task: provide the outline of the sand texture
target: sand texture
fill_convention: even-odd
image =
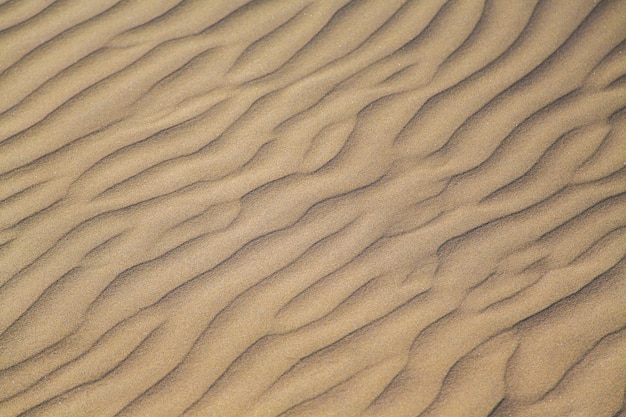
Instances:
[[[0,416],[191,417],[626,417],[626,0],[8,0],[0,3]]]

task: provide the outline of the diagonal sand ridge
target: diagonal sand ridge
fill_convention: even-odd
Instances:
[[[626,0],[119,0],[9,0],[0,4],[0,416],[160,416],[271,417],[282,416],[453,417],[626,416]]]

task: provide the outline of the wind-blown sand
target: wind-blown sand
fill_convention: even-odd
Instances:
[[[458,0],[256,0],[8,0],[0,6],[0,416],[161,416],[272,417],[276,416],[461,417],[626,416],[626,0]]]

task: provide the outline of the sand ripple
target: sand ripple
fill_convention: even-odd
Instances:
[[[439,417],[626,416],[626,0],[560,0],[362,0],[153,0],[9,0],[0,4],[0,416],[184,416],[251,417],[300,416]]]

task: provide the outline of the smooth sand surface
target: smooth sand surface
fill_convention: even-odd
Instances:
[[[0,3],[0,416],[371,417],[626,417],[626,0],[11,0]]]

